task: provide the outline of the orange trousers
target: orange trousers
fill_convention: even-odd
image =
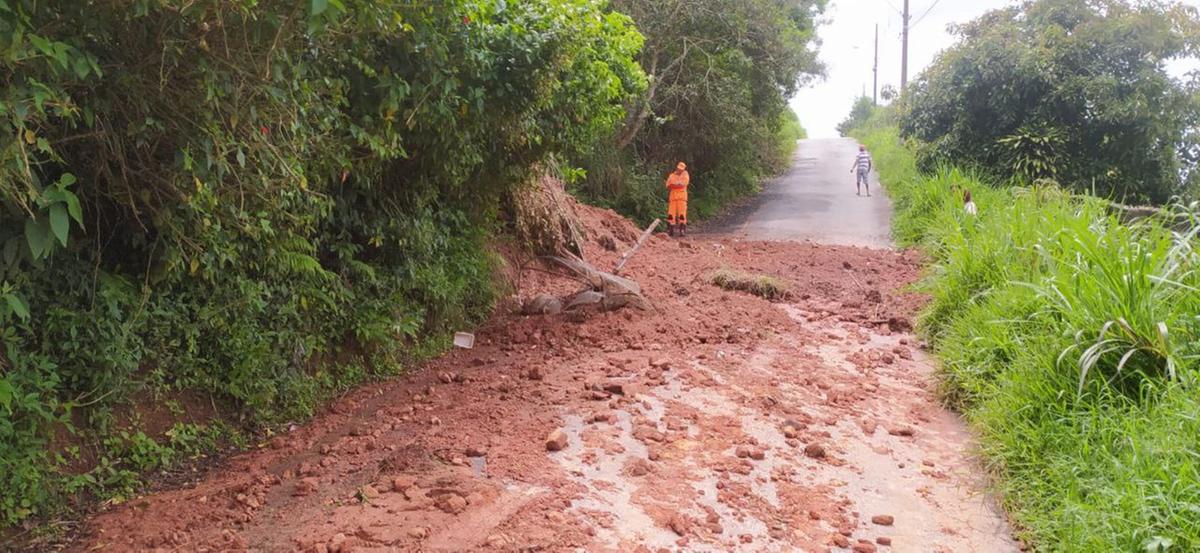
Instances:
[[[667,223],[670,225],[679,224],[687,224],[687,206],[688,196],[686,188],[681,190],[669,190]]]

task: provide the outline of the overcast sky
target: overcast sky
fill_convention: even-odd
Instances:
[[[871,95],[873,46],[875,24],[879,24],[879,87],[890,84],[898,89],[900,80],[902,19],[898,8],[902,7],[903,0],[831,0],[824,16],[825,24],[818,30],[821,39],[820,56],[826,65],[826,79],[800,91],[790,102],[812,138],[837,137],[836,124],[846,117],[854,100],[865,90],[867,95]],[[913,24],[910,33],[909,60],[909,81],[933,61],[938,52],[954,43],[947,29],[948,24],[967,22],[990,10],[1014,4],[1016,0],[909,0]],[[1200,5],[1200,0],[1184,0],[1189,4]]]

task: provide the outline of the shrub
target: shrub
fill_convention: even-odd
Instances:
[[[139,391],[186,392],[212,399],[240,430],[306,416],[323,399],[369,377],[394,374],[404,363],[444,348],[447,333],[479,320],[493,300],[487,239],[500,230],[503,200],[542,160],[585,150],[620,121],[625,101],[645,84],[634,58],[643,41],[628,19],[593,0],[540,1],[449,0],[435,7],[400,0],[368,1],[205,0],[183,3],[140,1],[118,4],[17,1],[0,3],[0,41],[8,55],[0,62],[8,78],[0,89],[0,122],[9,137],[0,152],[0,523],[14,523],[58,504],[64,490],[127,491],[139,469],[158,468],[180,444],[137,428],[116,436],[105,420]],[[51,447],[59,430],[96,449],[101,460],[91,473],[69,479],[61,472],[76,456]]]
[[[1175,232],[1159,217],[1128,225],[1111,215],[1104,200],[1072,195],[1046,184],[1025,188],[999,187],[972,173],[946,167],[926,175],[916,172],[912,146],[902,143],[896,130],[877,118],[857,135],[871,148],[885,185],[896,204],[895,233],[901,243],[921,246],[933,261],[919,287],[932,297],[918,325],[941,359],[940,380],[944,399],[964,413],[980,434],[984,462],[996,473],[998,489],[1018,528],[1040,549],[1060,551],[1188,551],[1200,546],[1200,418],[1200,396],[1196,395],[1199,339],[1195,314],[1200,310],[1200,279],[1195,232]],[[966,215],[954,186],[971,189],[979,216]]]

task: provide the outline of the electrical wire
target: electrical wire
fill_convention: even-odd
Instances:
[[[910,30],[922,21],[925,17],[929,15],[935,7],[939,4],[941,0],[935,0],[931,6],[913,23],[909,27]]]
[[[884,0],[885,3],[890,7],[898,14],[903,15],[903,11],[896,7],[891,1],[892,0]]]

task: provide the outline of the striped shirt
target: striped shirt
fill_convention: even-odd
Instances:
[[[856,158],[855,164],[856,168],[859,173],[868,173],[871,165],[871,155],[865,151],[860,151]]]

